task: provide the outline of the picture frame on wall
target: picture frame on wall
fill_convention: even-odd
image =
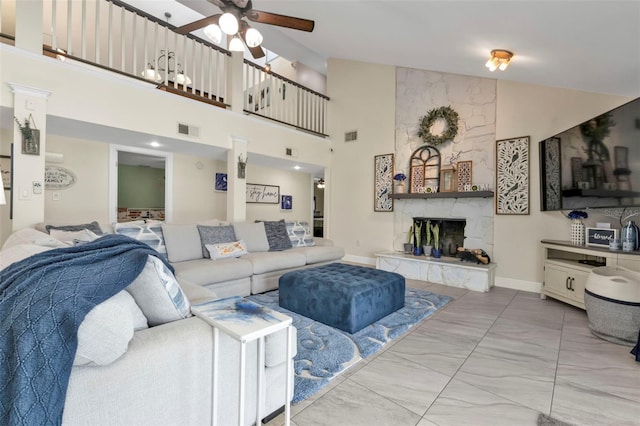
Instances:
[[[29,155],[33,155],[40,156],[40,129],[31,129],[31,137],[28,138],[22,135],[22,154]]]
[[[246,203],[280,204],[280,187],[275,185],[254,184],[246,183]]]
[[[496,141],[496,214],[511,215],[526,215],[530,214],[529,197],[530,192],[529,175],[529,165],[530,161],[529,154],[530,136],[520,137],[500,140]]]
[[[0,168],[2,175],[2,185],[4,190],[11,190],[12,166],[11,156],[0,155]]]
[[[225,192],[227,191],[227,179],[228,177],[226,173],[215,173],[215,189],[216,191]]]
[[[281,198],[281,210],[288,211],[292,210],[292,195],[282,195]]]
[[[394,207],[394,201],[390,196],[393,192],[394,158],[394,153],[389,154],[377,155],[374,158],[374,212],[392,212]]]
[[[547,139],[540,144],[540,167],[541,185],[544,190],[541,199],[541,206],[542,210],[554,210],[561,209],[562,197],[561,166],[561,151],[560,138],[554,137]],[[582,171],[581,160],[580,162],[580,175]]]

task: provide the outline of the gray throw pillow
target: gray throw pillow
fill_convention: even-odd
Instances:
[[[93,232],[97,235],[103,235],[103,231],[97,221],[93,221],[93,222],[85,224],[75,225],[64,225],[58,226],[50,225],[46,225],[46,229],[49,234],[52,228],[53,229],[64,231],[80,231],[84,229],[87,229]]]
[[[210,254],[206,246],[208,244],[213,245],[223,243],[234,242],[236,239],[233,226],[213,226],[197,225],[202,247],[203,256],[206,258],[210,258]]]
[[[289,237],[284,219],[277,221],[263,221],[269,245],[269,251],[281,251],[293,248]]]

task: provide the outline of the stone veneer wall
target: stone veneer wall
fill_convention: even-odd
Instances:
[[[409,161],[412,151],[425,144],[417,135],[419,120],[431,109],[449,105],[459,114],[458,133],[453,141],[438,146],[444,165],[461,161],[472,160],[472,184],[487,184],[495,191],[495,138],[496,116],[496,80],[490,79],[406,68],[396,68],[396,116],[395,161],[396,172],[402,171],[407,175]],[[453,198],[449,199],[427,199],[395,200],[394,211],[394,248],[401,251],[414,217],[462,218],[467,220],[465,231],[465,248],[483,248],[491,257],[493,252],[494,198]]]

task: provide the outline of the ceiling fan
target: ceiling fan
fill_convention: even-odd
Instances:
[[[185,34],[203,28],[206,35],[215,42],[219,43],[223,33],[233,37],[230,43],[230,50],[243,50],[241,43],[238,36],[242,39],[249,49],[253,57],[257,59],[266,56],[260,45],[262,41],[262,35],[241,18],[245,17],[251,21],[309,32],[313,31],[315,23],[311,20],[272,13],[253,9],[251,0],[207,0],[221,9],[223,13],[214,15],[198,20],[175,29],[178,34]],[[242,49],[236,49],[239,42]]]

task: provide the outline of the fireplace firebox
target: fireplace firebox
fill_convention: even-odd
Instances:
[[[426,245],[426,233],[431,232],[430,228],[427,232],[427,221],[432,226],[438,224],[440,229],[440,244],[443,251],[443,255],[450,256],[455,256],[457,252],[457,247],[464,247],[464,240],[465,238],[464,231],[466,224],[466,219],[438,218],[414,217],[413,220],[414,226],[418,226],[421,227],[421,240],[423,245]],[[431,242],[433,243],[433,236]]]

